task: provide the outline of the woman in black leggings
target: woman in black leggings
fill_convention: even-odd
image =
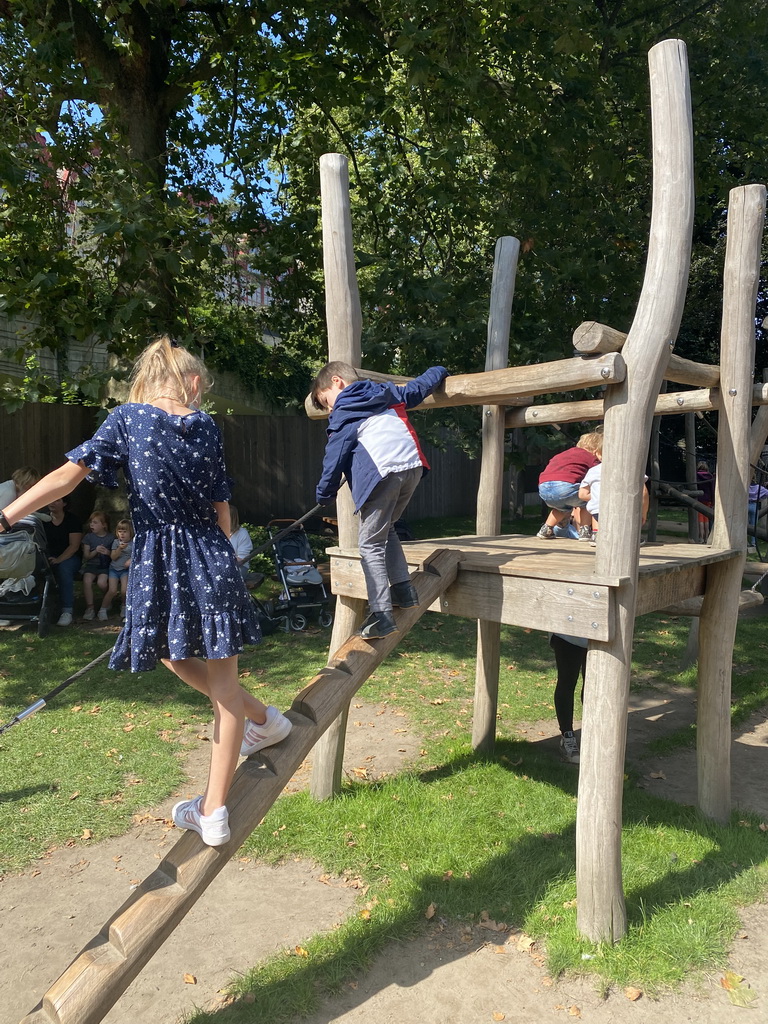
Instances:
[[[557,670],[557,680],[554,696],[555,709],[561,733],[560,748],[563,759],[573,763],[579,764],[579,746],[573,731],[573,725],[575,690],[580,674],[582,679],[581,699],[583,704],[584,691],[583,682],[585,674],[588,642],[585,638],[552,633],[550,637],[550,645],[554,651]]]

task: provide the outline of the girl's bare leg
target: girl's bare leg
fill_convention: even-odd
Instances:
[[[117,593],[118,580],[111,578],[109,581],[109,585],[106,593],[103,599],[101,606],[102,609],[109,610],[112,602]]]
[[[93,585],[94,575],[89,573],[83,574],[83,590],[87,609],[88,608],[92,607],[94,602]]]
[[[212,700],[212,694],[209,686],[208,671],[208,665],[217,662],[207,662],[199,658],[190,658],[176,661],[171,661],[163,659],[162,663],[187,684],[205,695]],[[242,697],[245,716],[258,724],[263,724],[266,720],[266,706],[238,684]]]

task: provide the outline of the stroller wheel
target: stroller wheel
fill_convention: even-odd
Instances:
[[[289,618],[289,624],[292,631],[297,631],[297,632],[305,630],[308,624],[308,620],[305,615],[298,611],[291,611]]]
[[[318,618],[318,623],[321,627],[326,628],[330,627],[333,622],[333,613],[326,608],[322,608],[319,613]]]

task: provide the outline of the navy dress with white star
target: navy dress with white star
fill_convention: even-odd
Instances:
[[[153,405],[132,403],[114,409],[92,439],[67,453],[68,460],[89,467],[88,480],[116,488],[118,468],[124,470],[135,536],[128,582],[125,622],[109,662],[111,669],[152,670],[161,658],[176,660],[197,656],[218,660],[241,653],[245,644],[258,643],[261,637],[255,610],[238,569],[232,545],[218,525],[213,503],[230,500],[220,433],[210,416],[198,410],[183,416],[169,414]]]

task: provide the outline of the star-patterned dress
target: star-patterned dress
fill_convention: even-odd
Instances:
[[[125,625],[118,638],[109,664],[112,669],[152,670],[161,658],[176,660],[197,656],[218,660],[240,653],[245,645],[259,642],[261,635],[254,608],[239,571],[231,544],[218,525],[213,503],[230,500],[220,433],[210,416],[197,410],[183,416],[173,415],[149,404],[129,403],[113,410],[93,438],[66,454],[70,462],[81,462],[91,470],[88,480],[116,488],[118,468],[124,470],[135,535],[127,591]]]

